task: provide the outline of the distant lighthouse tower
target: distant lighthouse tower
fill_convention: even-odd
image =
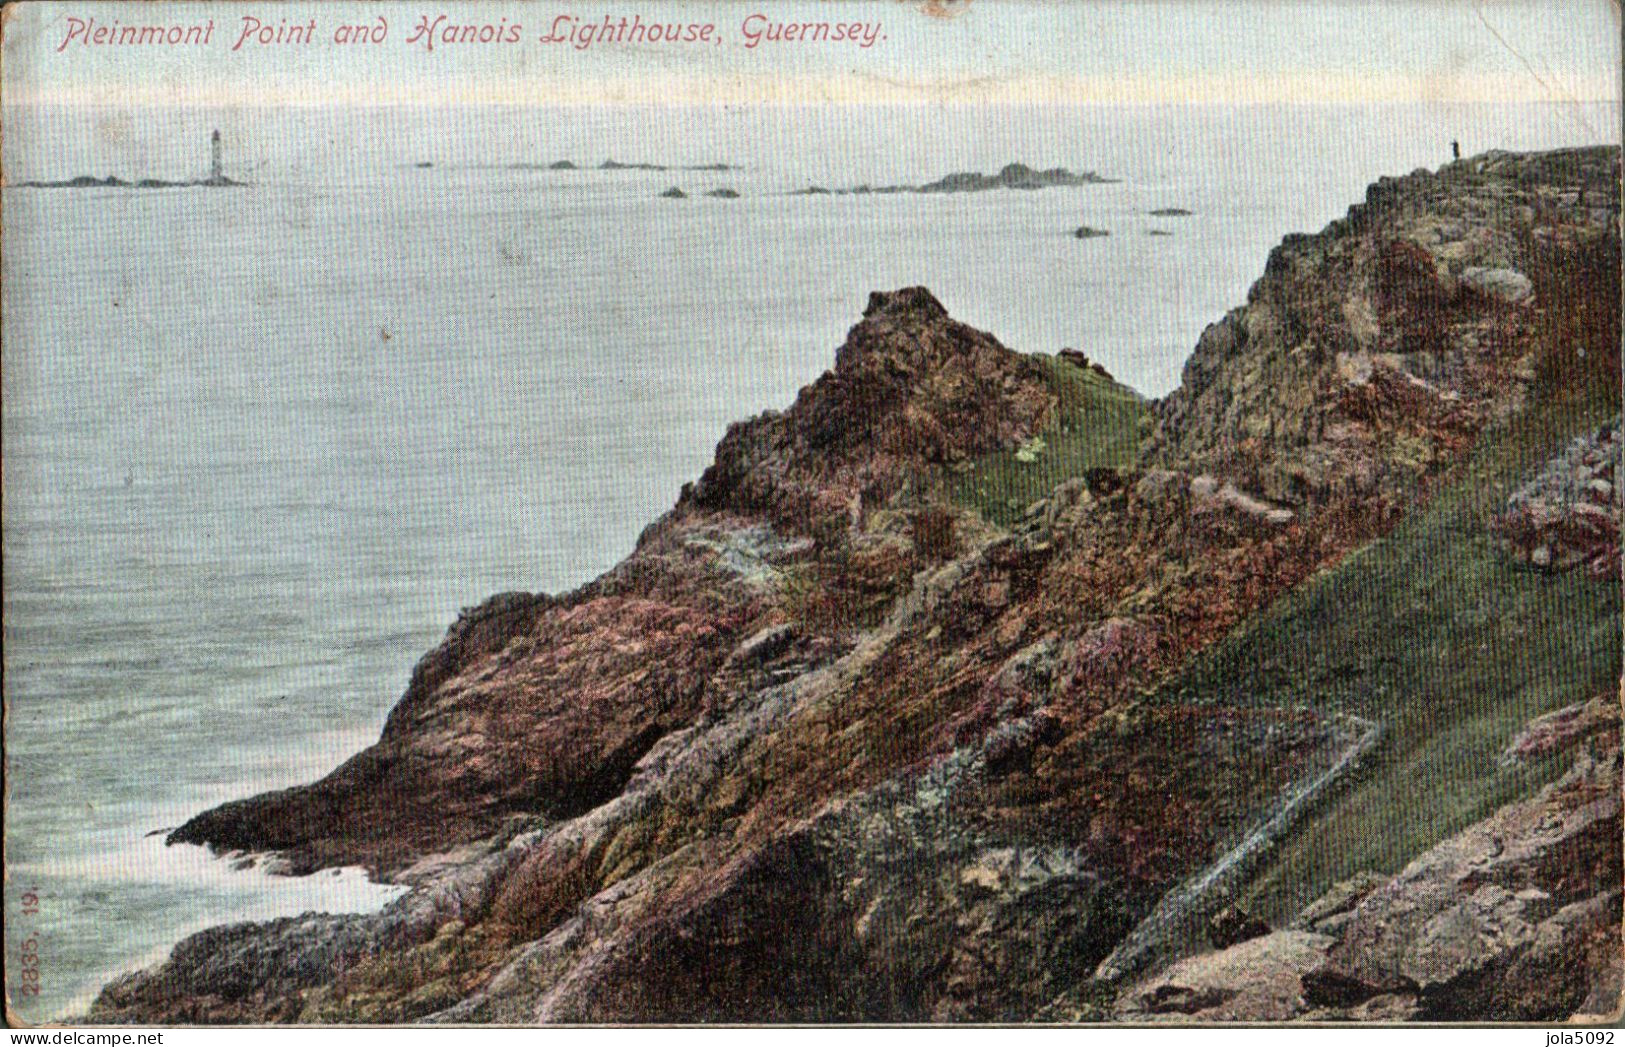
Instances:
[[[216,128],[212,133],[211,146],[211,167],[209,181],[213,183],[219,183],[224,182],[221,132]]]

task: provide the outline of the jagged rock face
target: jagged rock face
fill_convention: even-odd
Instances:
[[[1494,529],[1515,557],[1540,569],[1555,572],[1583,566],[1598,576],[1619,578],[1621,553],[1620,540],[1621,494],[1615,475],[1621,449],[1618,418],[1595,431],[1573,441],[1508,498],[1507,511],[1494,522]]]
[[[942,306],[923,287],[872,295],[864,316],[837,353],[835,367],[802,391],[788,412],[765,415],[731,427],[718,448],[715,462],[685,494],[682,504],[765,516],[781,529],[805,533],[846,525],[850,512],[887,503],[910,475],[1022,442],[1042,429],[1057,403],[1040,360],[1011,353],[989,335],[951,320]]]
[[[1599,366],[1618,353],[1619,163],[1617,150],[1591,149],[1532,155],[1493,154],[1372,185],[1365,202],[1317,235],[1287,237],[1275,251],[1247,303],[1204,331],[1177,391],[1156,406],[1157,423],[1146,453],[1147,464],[1213,473],[1269,500],[1296,507],[1347,493],[1368,495],[1422,480],[1454,457],[1484,421],[1515,406],[1533,373],[1532,336],[1548,314],[1568,310],[1582,283],[1598,285],[1597,301],[1617,303],[1564,333],[1577,351],[1591,345]]]
[[[1102,485],[1104,502],[1078,489],[1050,522],[1087,539],[1054,542],[1040,534],[983,541],[945,564],[900,552],[894,535],[852,524],[833,542],[790,538],[733,505],[710,510],[691,499],[644,536],[635,555],[600,581],[562,599],[505,597],[468,615],[421,665],[379,744],[315,785],[228,805],[194,819],[177,838],[285,852],[298,869],[358,860],[418,888],[365,927],[363,957],[274,998],[250,994],[210,1013],[232,1020],[407,1020],[442,1009],[454,1020],[1020,1018],[1087,972],[1170,883],[1202,861],[1326,746],[1330,737],[1316,714],[1140,709],[1095,716],[1134,675],[1172,660],[1188,638],[1167,635],[1159,612],[1127,617],[1110,610],[1136,572],[1131,536],[1152,525],[1121,486]],[[912,301],[900,322],[913,341],[956,354],[945,368],[989,372],[1002,359],[1024,422],[987,423],[1015,439],[1042,418],[1048,401],[1028,391],[1029,362]],[[899,589],[882,621],[829,632],[821,615],[792,614],[788,576],[827,564]],[[174,963],[102,1000],[102,1015],[185,1014],[206,967]],[[863,459],[861,443],[839,444],[854,470],[820,475],[815,452],[772,458],[765,469],[792,489],[890,474],[894,453]],[[877,337],[896,341],[899,321],[882,309],[881,323],[858,331],[844,367],[861,371]],[[485,866],[423,856],[496,834],[504,841]],[[230,939],[244,956],[280,948],[286,932],[248,926]],[[1173,549],[1219,548],[1234,535],[1222,512]],[[987,411],[989,403],[926,392],[936,411]],[[1282,581],[1231,604],[1207,601],[1203,612],[1221,622]],[[1278,571],[1283,556],[1267,552],[1221,571]],[[908,403],[869,434],[912,432]],[[807,421],[792,410],[784,438],[793,450]],[[842,406],[847,396],[824,388],[803,401]],[[1099,511],[1111,522],[1095,535],[1086,520]]]
[[[1533,801],[1511,806],[1428,852],[1363,901],[1324,961],[1305,977],[1306,1001],[1312,1006],[1347,1007],[1384,994],[1414,995],[1417,1016],[1432,1020],[1555,1020],[1582,1010],[1599,976],[1618,982],[1621,866],[1621,791],[1618,723],[1603,744],[1586,744],[1574,769]]]
[[[1091,977],[1184,883],[1198,882],[1276,822],[1284,800],[1334,772],[1349,752],[1346,725],[1317,710],[1152,702],[1143,697],[1192,656],[1324,566],[1385,531],[1418,482],[1447,474],[1487,418],[1517,403],[1516,374],[1541,343],[1542,274],[1530,266],[1531,297],[1504,273],[1525,261],[1507,209],[1553,194],[1556,218],[1541,227],[1559,254],[1592,237],[1618,196],[1592,189],[1583,207],[1542,160],[1490,157],[1483,167],[1379,184],[1360,213],[1275,254],[1250,304],[1207,332],[1187,372],[1187,386],[1160,406],[1144,469],[1073,478],[1006,533],[931,499],[934,472],[990,450],[1012,450],[1043,429],[1057,400],[1040,364],[953,320],[921,289],[876,295],[833,367],[788,409],[731,428],[714,464],[614,571],[566,597],[505,596],[467,614],[415,673],[380,742],[316,784],[207,811],[175,838],[284,853],[298,870],[358,861],[414,889],[378,915],[337,919],[336,926],[240,925],[107,990],[94,1014],[124,1020],[193,1015],[197,1021],[1023,1020],[1109,1004]],[[1133,999],[1134,1014],[1303,1014],[1304,981],[1360,988],[1348,1014],[1448,1011],[1380,932],[1388,887],[1351,884],[1289,933],[1240,922],[1220,938],[1250,938]],[[1537,887],[1569,908],[1517,902],[1536,933],[1592,950],[1607,902],[1580,882],[1618,884],[1617,852],[1593,847],[1615,814],[1596,808],[1558,836],[1586,841],[1584,876]],[[1407,887],[1452,920],[1464,882],[1442,866]],[[1534,946],[1491,963],[1495,978],[1556,961]],[[1238,950],[1270,972],[1257,992],[1245,986]],[[303,939],[328,960],[279,967]],[[1540,750],[1596,731],[1550,727]],[[1544,811],[1566,811],[1578,792],[1543,794]],[[1524,865],[1495,881],[1517,901]],[[214,991],[215,956],[241,975]]]
[[[1618,729],[1621,721],[1621,706],[1617,694],[1600,694],[1590,701],[1562,708],[1531,720],[1512,741],[1502,755],[1500,761],[1503,766],[1512,766],[1571,748],[1583,739]]]
[[[227,925],[203,931],[177,945],[158,977],[128,975],[107,986],[97,1004],[103,1018],[112,1021],[127,1015],[134,1021],[170,1024],[222,1024],[263,1021],[291,1021],[299,1015],[299,991],[330,981],[341,967],[375,948],[363,923],[343,917],[313,913],[263,924],[252,937],[242,933],[253,925]]]
[[[514,593],[495,598],[461,618],[438,649],[423,659],[379,742],[318,783],[226,805],[192,819],[171,836],[171,842],[207,843],[222,849],[282,851],[298,873],[333,864],[361,863],[378,872],[395,871],[425,853],[490,835],[511,815],[571,818],[618,794],[638,760],[660,737],[691,724],[727,687],[714,677],[739,639],[784,615],[784,567],[801,563],[851,604],[885,604],[916,566],[909,543],[892,535],[847,535],[853,504],[881,505],[897,493],[909,469],[925,469],[1026,440],[1047,418],[1056,403],[1040,361],[1008,351],[989,336],[951,320],[928,291],[916,288],[872,296],[866,315],[837,353],[836,367],[803,392],[791,410],[733,427],[718,449],[717,461],[668,517],[644,535],[636,554],[598,582],[560,600]],[[786,535],[797,530],[834,536],[821,550]],[[839,602],[818,624],[839,625],[845,607]]]
[[[1620,1004],[1621,848],[1620,722],[1617,696],[1605,696],[1534,722],[1517,750],[1533,758],[1565,744],[1578,750],[1572,770],[1529,800],[1513,804],[1426,852],[1391,879],[1367,875],[1339,885],[1304,910],[1291,928],[1180,963],[1124,991],[1117,1004],[1121,1017],[1139,1020],[1290,1020],[1553,1021],[1579,1014],[1605,1015],[1616,1012]],[[1591,724],[1591,731],[1551,732],[1553,722]]]
[[[275,849],[285,853],[299,872],[334,864],[363,863],[376,870],[394,870],[421,854],[488,835],[515,812],[562,818],[583,813],[619,792],[637,760],[664,734],[693,720],[704,701],[703,683],[724,660],[742,621],[656,601],[601,597],[547,607],[503,638],[505,642],[429,687],[412,688],[392,713],[380,741],[318,783],[223,806],[187,822],[171,839],[239,849]]]

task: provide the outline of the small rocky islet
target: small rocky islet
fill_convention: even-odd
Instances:
[[[992,175],[969,172],[954,173],[929,183],[873,186],[864,184],[853,187],[833,189],[816,185],[790,191],[789,196],[858,196],[909,193],[922,194],[978,192],[1000,189],[1034,190],[1063,186],[1077,186],[1114,183],[1115,179],[1105,178],[1091,171],[1074,172],[1061,168],[1037,170],[1020,163],[1011,163]],[[706,195],[725,196],[732,191],[712,191]],[[714,168],[693,168],[693,170],[727,170],[726,166]],[[659,195],[672,196],[676,186]],[[667,170],[659,167],[649,167],[654,170]]]
[[[741,194],[732,188],[722,187],[709,190],[700,195],[715,199],[732,200],[741,199]],[[692,195],[673,185],[657,195],[661,198],[672,199],[688,199]]]
[[[815,185],[792,191],[790,195],[797,196],[894,194],[899,193],[949,193],[980,192],[1001,189],[1028,190],[1116,183],[1116,179],[1108,178],[1091,171],[1073,172],[1061,167],[1039,170],[1020,163],[1009,163],[995,173],[957,172],[932,182],[921,184],[861,185],[849,188],[833,189]]]
[[[184,180],[169,180],[150,178],[127,180],[111,175],[98,178],[86,174],[63,180],[32,180],[15,183],[18,187],[41,188],[68,188],[73,189],[94,188],[145,189],[197,187],[244,187],[249,184],[223,175],[216,175],[203,178]]]
[[[90,1022],[195,1023],[1559,1021],[1618,1012],[1621,992],[1621,794],[1618,506],[1620,211],[1617,149],[1484,156],[1375,183],[1343,219],[1275,247],[1246,300],[1203,331],[1175,392],[1151,402],[1120,386],[1082,350],[1029,355],[959,321],[924,287],[874,293],[826,371],[789,405],[730,426],[707,467],[619,566],[569,594],[502,593],[465,612],[418,665],[377,741],[319,781],[226,803],[188,820],[169,841],[278,855],[295,874],[354,864],[410,890],[380,912],[235,924],[189,936],[160,964],[113,981],[89,1009]],[[1033,502],[1014,514],[970,477],[1047,476]],[[1518,651],[1460,697],[1447,688],[1479,646]],[[1516,612],[1489,613],[1501,588],[1516,590]],[[1493,799],[1418,806],[1416,793]],[[1365,851],[1378,839],[1405,843],[1379,860]]]
[[[739,171],[739,167],[721,162],[687,165],[673,165],[645,162],[620,162],[609,158],[596,165],[579,164],[567,158],[548,163],[532,162],[517,162],[506,165],[513,170],[536,171],[630,171],[661,172],[670,171],[721,172]]]

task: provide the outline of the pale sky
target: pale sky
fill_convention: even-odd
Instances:
[[[611,4],[486,0],[429,4],[170,2],[117,3],[40,0],[7,7],[0,82],[6,104],[203,104],[724,102],[921,101],[1191,102],[1618,101],[1621,18],[1613,0],[1346,0],[1342,2],[1045,2],[1006,0],[790,3],[665,0]],[[539,40],[561,14],[596,23],[605,16],[717,24],[715,44],[596,44],[584,50]],[[214,20],[209,46],[63,44],[71,26],[95,18],[98,25],[183,26]],[[872,46],[830,42],[745,44],[744,19],[760,12],[767,22],[878,22]],[[445,13],[452,24],[520,26],[518,43],[408,44],[420,18]],[[246,15],[270,27],[316,25],[312,42],[233,46]],[[381,16],[389,28],[382,44],[336,44],[333,35],[343,23],[376,24]]]

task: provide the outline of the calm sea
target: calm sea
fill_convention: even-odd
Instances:
[[[7,110],[6,180],[84,175],[185,178],[204,173],[208,132],[223,129],[229,173],[253,183],[242,189],[5,189],[3,200],[4,675],[7,773],[5,930],[8,972],[30,936],[42,957],[42,993],[11,1002],[28,1019],[80,1006],[112,974],[158,958],[184,932],[227,920],[378,907],[395,892],[350,870],[293,880],[161,843],[161,832],[210,804],[318,776],[373,739],[417,659],[463,608],[498,590],[567,590],[611,566],[708,460],[728,422],[787,402],[826,367],[872,290],[924,283],[959,317],[1022,351],[1078,347],[1148,395],[1168,392],[1203,326],[1240,301],[1279,237],[1339,217],[1375,177],[1445,162],[1453,138],[1467,151],[1589,143],[1618,126],[1618,110],[1531,107],[1006,109],[997,112],[921,106],[872,109],[219,111]],[[788,197],[794,187],[928,181],[955,170],[993,171],[1007,162],[1097,170],[1120,184],[951,196]],[[525,171],[511,163],[606,160],[683,165],[729,162],[739,171]],[[1109,230],[1105,239],[1073,239],[1080,223]],[[737,201],[697,195],[732,188]],[[659,198],[673,184],[692,198]]]

